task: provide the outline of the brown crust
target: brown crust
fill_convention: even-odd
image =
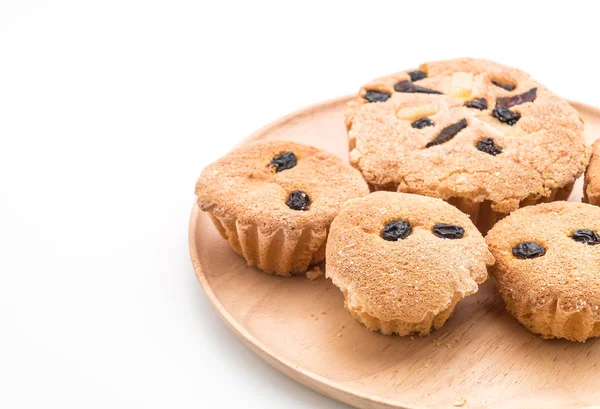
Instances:
[[[594,142],[592,146],[592,153],[588,168],[586,169],[584,181],[584,201],[591,204],[600,205],[600,139]]]
[[[358,171],[343,163],[341,159],[333,154],[306,145],[285,141],[258,141],[239,147],[204,169],[196,185],[199,208],[208,212],[218,230],[236,252],[245,257],[249,265],[255,265],[267,272],[282,275],[298,274],[306,271],[309,265],[323,260],[325,253],[325,242],[330,223],[346,200],[368,194],[368,187]],[[269,166],[272,158],[286,151],[293,151],[299,160],[294,168],[278,172]],[[307,211],[292,210],[285,204],[289,195],[294,190],[302,190],[308,193],[311,203]]]
[[[511,313],[529,329],[548,338],[559,337],[582,342],[589,337],[600,335],[600,246],[580,243],[569,238],[574,231],[581,228],[600,231],[600,208],[586,204],[567,202],[554,202],[519,209],[496,224],[485,238],[497,261],[490,272],[494,277]],[[547,250],[544,256],[532,259],[519,259],[513,256],[511,248],[524,241],[533,241],[543,246]]]
[[[340,212],[332,224],[327,245],[327,275],[345,294],[346,306],[356,318],[373,330],[404,335],[416,332],[424,335],[443,324],[450,315],[456,303],[465,296],[477,292],[478,285],[487,278],[486,265],[492,265],[494,260],[479,232],[464,213],[439,199],[409,194],[386,192],[375,192],[365,197],[349,201]],[[412,225],[412,232],[405,240],[386,241],[380,235],[384,225],[395,220],[406,220]],[[452,240],[436,237],[431,230],[435,224],[441,222],[462,226],[466,230],[463,239]]]
[[[522,71],[485,60],[459,59],[423,64],[419,69],[427,73],[428,77],[415,83],[419,86],[441,91],[446,95],[395,92],[393,88],[398,81],[411,80],[407,71],[377,79],[362,87],[357,98],[349,103],[345,112],[349,138],[351,164],[360,170],[367,181],[376,190],[395,190],[449,199],[458,198],[475,203],[489,201],[493,211],[506,214],[518,208],[522,201],[543,198],[572,183],[583,171],[589,160],[589,150],[583,138],[583,121],[574,108]],[[513,106],[510,110],[522,114],[520,119],[513,127],[502,123],[490,115],[497,98],[521,94],[537,87],[536,101]],[[424,148],[445,127],[464,118],[469,126],[450,140],[440,145]],[[476,149],[477,141],[489,137],[503,150],[501,154],[493,156]],[[386,102],[369,103],[362,97],[367,89],[384,91],[393,95]],[[482,111],[464,106],[465,101],[480,97],[486,98],[489,109]],[[431,118],[436,126],[415,129],[411,127],[411,121],[424,116]],[[514,91],[508,91],[493,84],[492,80],[516,84]]]

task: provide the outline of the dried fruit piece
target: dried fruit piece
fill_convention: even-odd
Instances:
[[[290,208],[294,210],[300,210],[304,211],[308,210],[310,203],[310,199],[307,193],[298,189],[297,191],[291,192],[285,204]]]
[[[416,93],[437,94],[442,94],[441,92],[427,88],[421,87],[416,85],[409,81],[402,81],[395,84],[394,87],[395,91],[405,93]]]
[[[481,110],[486,110],[488,107],[487,102],[485,98],[477,98],[470,101],[465,102],[464,106],[471,108],[473,108]]]
[[[498,98],[496,101],[496,107],[510,108],[510,107],[528,102],[532,102],[536,99],[537,93],[537,88],[533,88],[523,93],[515,96]]]
[[[585,229],[579,229],[573,233],[571,237],[573,240],[590,245],[595,245],[600,243],[600,237],[597,232],[591,230]]]
[[[363,98],[372,103],[375,102],[384,102],[388,100],[391,96],[391,94],[390,93],[374,90],[367,90]]]
[[[513,112],[506,108],[500,107],[496,107],[492,112],[492,116],[496,118],[500,121],[509,125],[512,126],[517,123],[521,116],[519,113]]]
[[[502,83],[495,80],[492,80],[492,83],[495,85],[508,91],[512,91],[514,90],[516,86],[514,84],[506,83]]]
[[[448,126],[441,130],[441,131],[433,140],[426,144],[426,148],[444,143],[450,140],[454,137],[461,131],[466,128],[468,124],[466,120],[467,119],[463,119],[458,122],[454,124]]]
[[[464,228],[460,226],[443,223],[437,223],[432,230],[437,237],[449,239],[459,239],[463,237],[465,232]]]
[[[411,225],[407,222],[402,220],[394,221],[387,224],[384,228],[381,233],[382,238],[388,241],[396,241],[400,239],[404,239],[409,236],[412,231]]]
[[[415,70],[408,73],[410,77],[413,82],[421,80],[425,78],[427,78],[427,76],[425,72],[419,70]]]
[[[425,127],[432,126],[435,124],[431,121],[431,119],[427,117],[423,117],[418,119],[411,123],[412,128],[421,129]]]
[[[478,150],[489,154],[493,156],[495,156],[501,153],[502,153],[502,149],[496,147],[492,138],[485,138],[477,142],[476,147]]]
[[[297,163],[297,157],[293,152],[287,151],[274,157],[270,163],[269,166],[275,169],[276,172],[279,172],[295,167]]]
[[[513,246],[512,252],[515,257],[521,259],[530,259],[540,257],[546,254],[546,249],[539,244],[534,242],[526,241],[521,243],[514,247]]]

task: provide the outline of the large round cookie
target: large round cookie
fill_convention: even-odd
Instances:
[[[418,70],[409,70],[374,80],[362,87],[357,98],[348,104],[346,112],[351,164],[360,170],[374,190],[395,190],[426,195],[445,199],[470,214],[482,231],[486,231],[496,220],[523,205],[567,197],[574,181],[584,171],[589,159],[589,150],[583,138],[583,120],[573,107],[522,71],[485,60],[459,59],[422,64]]]
[[[491,270],[509,311],[524,325],[533,332],[538,333],[547,338],[559,337],[584,342],[587,338],[600,335],[600,244],[600,208],[587,204],[567,202],[554,202],[519,209],[496,224],[487,235],[486,240],[497,261]]]
[[[444,324],[460,300],[478,290],[478,285],[487,279],[486,265],[491,265],[494,261],[481,234],[463,212],[439,199],[416,195],[391,192],[375,192],[365,197],[349,200],[332,223],[327,245],[327,266],[326,273],[344,294],[346,307],[353,316],[372,330],[403,335],[414,333],[425,335]]]

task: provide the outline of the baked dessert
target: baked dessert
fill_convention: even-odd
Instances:
[[[351,164],[360,170],[373,190],[386,190],[415,193],[442,198],[469,214],[481,231],[486,232],[498,219],[524,205],[567,198],[577,177],[581,175],[588,162],[590,153],[583,137],[584,121],[573,107],[522,71],[485,60],[469,59],[456,59],[423,64],[416,70],[405,71],[374,80],[362,87],[357,97],[347,105],[345,116],[348,133]]]
[[[496,259],[496,263],[491,270],[491,275],[495,278],[499,290],[505,300],[508,311],[532,332],[540,334],[545,338],[563,338],[575,341],[584,341],[589,338],[600,335],[600,245],[600,208],[588,204],[565,202],[554,202],[519,209],[495,225],[486,237],[487,242]]]
[[[592,147],[592,153],[590,161],[585,173],[584,184],[584,192],[583,201],[595,205],[600,205],[600,139],[595,141]]]
[[[494,260],[481,234],[465,214],[440,199],[417,195],[391,192],[375,192],[365,197],[349,200],[332,223],[327,244],[326,274],[344,294],[346,307],[355,318],[372,330],[388,334],[408,335],[414,333],[426,336],[433,329],[441,327],[451,315],[457,303],[466,296],[476,292],[479,284],[487,279],[486,266],[493,264]]]
[[[305,272],[309,265],[323,261],[327,234],[331,222],[346,200],[368,194],[368,187],[359,172],[347,165],[337,156],[310,146],[286,141],[258,141],[241,146],[204,169],[196,185],[199,207],[208,213],[222,236],[227,239],[232,248],[246,259],[249,265],[258,267],[266,272],[286,276]]]

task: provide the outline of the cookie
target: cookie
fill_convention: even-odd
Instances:
[[[481,234],[465,214],[440,199],[417,195],[391,192],[375,192],[365,197],[350,200],[333,221],[327,243],[326,274],[344,294],[346,307],[355,318],[371,330],[389,334],[409,335],[415,333],[426,336],[433,329],[441,327],[451,315],[457,303],[466,296],[476,292],[479,284],[487,279],[486,266],[493,264],[494,260]]]
[[[284,141],[260,141],[243,145],[205,168],[197,182],[195,190],[200,208],[208,213],[222,236],[227,239],[232,248],[247,260],[248,265],[258,267],[266,272],[286,276],[305,272],[309,266],[323,260],[325,253],[325,243],[330,223],[346,200],[369,193],[368,187],[359,172],[347,165],[337,156],[310,146]]]
[[[524,205],[567,198],[575,180],[586,168],[590,152],[583,138],[584,123],[578,112],[562,99],[522,71],[485,60],[457,59],[423,64],[416,70],[409,70],[374,80],[362,87],[358,96],[347,105],[345,116],[348,133],[351,164],[360,170],[373,190],[395,190],[442,198],[469,214],[481,231],[486,232],[498,219]]]
[[[584,202],[596,205],[600,205],[600,140],[596,140],[592,146],[592,153],[590,161],[585,173],[584,184],[584,195],[583,200]]]
[[[516,211],[496,224],[487,235],[486,240],[497,261],[489,273],[495,278],[499,290],[505,300],[508,311],[532,332],[540,334],[545,338],[563,338],[574,341],[582,341],[600,334],[600,208],[588,204],[565,202],[555,202],[526,207]]]

